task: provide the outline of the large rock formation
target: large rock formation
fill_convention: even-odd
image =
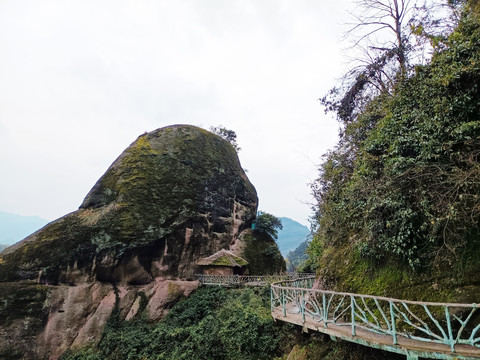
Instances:
[[[0,290],[4,299],[0,304],[0,332],[4,340],[0,340],[0,359],[15,355],[21,358],[57,358],[67,348],[97,341],[115,305],[119,306],[123,318],[130,319],[140,314],[151,321],[158,320],[179,297],[187,295],[199,285],[194,279],[196,259],[210,255],[221,249],[235,249],[235,244],[243,230],[249,229],[255,217],[257,206],[257,194],[241,167],[235,150],[229,142],[200,128],[179,125],[162,128],[142,135],[122,153],[90,191],[78,210],[55,221],[0,254]],[[21,303],[29,306],[18,311]]]
[[[250,227],[256,213],[257,199],[255,190],[242,169],[234,149],[227,141],[202,129],[191,126],[171,126],[142,135],[122,153],[95,185],[86,197],[79,209],[49,224],[34,234],[3,252],[0,273],[0,280],[26,279],[35,280],[39,278],[43,283],[54,284],[58,282],[74,284],[88,280],[132,284],[145,284],[160,276],[172,276],[184,278],[194,278],[194,259],[207,256],[234,243],[241,231]]]

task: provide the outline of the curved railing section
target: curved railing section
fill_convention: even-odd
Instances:
[[[412,340],[425,343],[447,345],[452,353],[456,351],[456,346],[468,346],[475,349],[471,350],[480,357],[480,315],[477,304],[464,304],[423,302],[403,300],[374,296],[312,289],[314,278],[304,278],[295,280],[273,283],[271,287],[271,302],[272,314],[280,312],[286,318],[296,316],[301,319],[301,323],[309,322],[318,325],[318,332],[330,327],[341,328],[346,328],[351,337],[366,336],[371,333],[390,337],[390,344],[396,346],[403,340],[408,341]]]
[[[310,278],[315,275],[311,273],[300,273],[298,274],[265,275],[218,275],[196,274],[197,277],[202,284],[209,285],[220,285],[229,286],[233,285],[242,284],[262,285],[269,284],[274,282],[290,280],[302,278]]]

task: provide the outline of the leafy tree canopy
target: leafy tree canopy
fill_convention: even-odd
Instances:
[[[265,212],[260,211],[255,221],[255,225],[254,230],[257,232],[267,234],[276,239],[278,238],[277,230],[283,229],[283,226],[281,220],[273,215]]]

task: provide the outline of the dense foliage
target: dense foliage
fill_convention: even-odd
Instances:
[[[297,246],[294,250],[290,250],[286,258],[287,260],[287,270],[290,272],[295,272],[302,271],[308,258],[307,251],[308,242],[309,241],[305,240]]]
[[[267,234],[277,240],[278,236],[277,230],[283,229],[283,226],[281,220],[273,215],[265,212],[259,212],[256,219],[254,224],[254,228],[255,232]]]
[[[274,239],[269,234],[256,231],[246,232],[243,237],[245,245],[242,256],[248,263],[249,274],[253,275],[264,274],[277,274],[285,272],[286,268],[285,261]]]
[[[426,270],[439,265],[467,264],[475,261],[471,250],[480,244],[480,23],[478,14],[467,7],[457,28],[444,42],[444,46],[435,53],[430,64],[417,67],[413,75],[397,81],[393,94],[382,93],[368,103],[365,110],[344,126],[340,142],[334,150],[327,154],[320,168],[320,176],[312,187],[319,204],[315,209],[320,229],[310,246],[310,255],[317,259],[319,267],[331,257],[333,248],[351,247],[357,258],[369,259],[374,264],[394,263],[407,266],[413,270]]]
[[[292,327],[288,325],[277,326],[270,315],[269,288],[241,289],[209,288],[200,288],[188,298],[176,304],[163,321],[155,325],[149,325],[141,319],[126,321],[119,320],[118,313],[114,313],[108,323],[102,339],[97,347],[66,353],[63,358],[65,360],[162,359],[176,360],[181,359],[239,359],[270,359],[277,355],[281,354],[282,342],[288,335]]]

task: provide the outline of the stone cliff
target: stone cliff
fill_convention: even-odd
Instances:
[[[117,158],[88,194],[78,210],[50,223],[40,230],[0,254],[0,290],[3,295],[0,306],[0,358],[58,358],[66,348],[98,341],[108,318],[117,304],[123,318],[130,319],[141,315],[149,321],[157,321],[179,297],[186,296],[198,286],[194,276],[196,259],[210,255],[221,249],[235,250],[237,241],[255,218],[258,200],[255,189],[246,176],[231,144],[218,136],[197,127],[178,125],[163,128],[141,135]]]

